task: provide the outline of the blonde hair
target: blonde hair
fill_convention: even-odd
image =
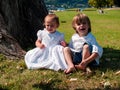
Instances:
[[[59,17],[55,14],[49,14],[45,17],[44,22],[44,24],[47,18],[48,20],[48,17],[51,21],[55,21],[57,25],[58,28],[60,24],[59,21]]]
[[[77,24],[81,23],[86,22],[89,26],[88,32],[91,32],[91,24],[90,20],[88,16],[82,13],[81,13],[77,14],[77,15],[73,17],[72,25],[73,29],[77,30],[76,29],[75,24]]]

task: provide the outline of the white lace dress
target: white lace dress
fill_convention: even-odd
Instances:
[[[37,34],[38,38],[38,39],[42,41],[46,47],[43,49],[39,49],[41,48],[37,47],[33,49],[28,51],[25,56],[25,62],[28,69],[38,69],[42,68],[51,69],[56,71],[61,70],[65,70],[67,67],[67,65],[64,58],[63,51],[63,46],[60,45],[60,41],[64,40],[64,35],[61,33],[57,31],[56,32],[51,34],[52,33],[50,33],[45,29],[43,30],[39,30]]]

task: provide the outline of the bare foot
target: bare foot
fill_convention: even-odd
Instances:
[[[80,63],[79,65],[75,65],[75,68],[79,70],[85,71],[85,67],[83,67]]]
[[[85,71],[86,69],[87,64],[85,62],[81,62],[79,65],[75,65],[75,67],[76,69]]]
[[[73,72],[74,70],[75,72],[75,68],[74,67],[70,67],[72,68],[69,68],[65,70],[64,71],[65,74],[68,74]]]

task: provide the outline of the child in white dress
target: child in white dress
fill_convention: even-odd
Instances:
[[[74,64],[76,69],[83,70],[85,70],[87,66],[95,66],[99,65],[99,60],[102,55],[103,51],[102,47],[98,44],[94,36],[92,35],[91,30],[91,23],[89,19],[89,17],[84,14],[80,13],[82,14],[77,14],[73,19],[72,24],[73,28],[76,32],[77,33],[73,34],[71,40],[69,44],[69,47],[64,48],[65,56],[65,57],[69,62],[73,61],[73,65]],[[74,70],[73,69],[69,69],[69,68],[65,70],[65,73],[69,73]]]
[[[36,48],[33,49],[27,52],[25,56],[25,62],[27,66],[28,69],[38,69],[43,68],[55,70],[57,71],[61,69],[62,70],[64,70],[68,68],[68,67],[64,58],[63,51],[63,49],[66,45],[66,43],[64,39],[64,35],[56,30],[59,26],[59,18],[54,14],[48,14],[45,18],[44,22],[45,28],[44,30],[39,30],[37,34],[37,38],[38,37],[35,43],[36,44]]]

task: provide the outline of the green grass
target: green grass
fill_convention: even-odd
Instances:
[[[92,32],[95,36],[100,45],[104,48],[104,51],[103,56],[100,60],[100,67],[94,68],[92,69],[93,73],[89,74],[83,73],[82,71],[78,71],[73,73],[69,75],[65,75],[62,70],[58,72],[50,70],[28,70],[25,65],[24,60],[7,60],[4,56],[0,55],[0,89],[3,90],[120,90],[120,74],[116,75],[115,73],[120,70],[120,27],[119,29],[120,23],[120,10],[105,10],[106,14],[98,14],[96,10],[92,10],[89,9],[82,12],[86,14],[90,17],[92,28]],[[56,13],[60,18],[60,24],[59,31],[64,33],[66,41],[69,42],[71,36],[74,32],[74,31],[71,26],[71,23],[73,16],[77,14],[79,12],[73,11],[66,11],[62,12],[56,12]],[[104,86],[107,81],[111,84],[108,86]],[[75,81],[70,81],[71,77],[72,78],[78,79]]]

